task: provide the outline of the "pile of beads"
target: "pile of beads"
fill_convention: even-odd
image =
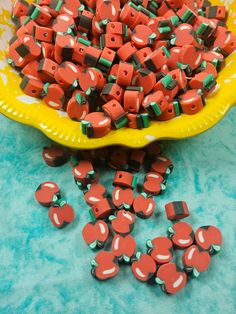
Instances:
[[[10,42],[8,63],[21,72],[22,80],[20,86],[27,95],[41,98],[51,108],[65,111],[72,120],[81,122],[81,132],[91,138],[103,137],[112,129],[118,129],[125,126],[137,129],[149,127],[150,120],[170,120],[182,113],[191,115],[200,111],[205,104],[205,98],[215,90],[217,74],[224,64],[224,59],[236,49],[236,37],[225,25],[227,14],[225,6],[212,6],[209,1],[197,0],[135,0],[131,1],[121,0],[83,0],[39,0],[30,5],[24,0],[16,0],[13,7],[12,18],[16,28],[16,33]]]

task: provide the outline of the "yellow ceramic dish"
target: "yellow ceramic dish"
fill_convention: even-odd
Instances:
[[[226,67],[221,71],[217,80],[218,83],[216,91],[207,101],[206,105],[202,111],[195,115],[191,116],[184,115],[166,122],[152,122],[149,128],[138,130],[123,128],[117,131],[112,131],[105,137],[98,139],[89,139],[81,133],[80,123],[71,121],[64,112],[56,111],[46,106],[42,101],[25,95],[19,87],[20,79],[19,75],[7,64],[8,42],[13,33],[13,26],[10,19],[10,13],[13,0],[5,0],[0,2],[0,112],[6,116],[18,122],[32,126],[40,130],[54,141],[66,146],[73,148],[89,149],[118,144],[135,148],[142,147],[155,140],[164,139],[179,139],[194,136],[203,132],[215,125],[227,112],[236,102],[236,52],[227,58]],[[229,12],[228,25],[229,29],[236,33],[236,0],[212,0],[213,4],[225,4]]]

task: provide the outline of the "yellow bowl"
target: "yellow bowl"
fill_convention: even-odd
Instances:
[[[164,122],[152,122],[149,128],[138,130],[127,128],[123,128],[116,131],[112,131],[105,137],[98,139],[89,139],[81,133],[80,123],[70,120],[64,112],[54,110],[49,108],[40,100],[25,95],[22,91],[19,86],[21,80],[18,74],[7,64],[8,42],[12,35],[14,30],[10,17],[10,14],[13,0],[5,0],[0,2],[0,107],[0,112],[6,116],[14,120],[37,128],[54,141],[66,146],[79,149],[87,149],[119,144],[135,148],[142,147],[155,140],[166,139],[180,139],[194,136],[203,132],[215,125],[227,112],[236,102],[236,93],[234,88],[236,88],[236,53],[231,54],[227,59],[225,68],[221,71],[217,80],[218,84],[214,95],[207,99],[206,105],[202,111],[193,116],[183,115],[172,120]],[[229,29],[236,33],[236,0],[212,0],[212,4],[225,4],[229,12],[229,16],[227,24]]]

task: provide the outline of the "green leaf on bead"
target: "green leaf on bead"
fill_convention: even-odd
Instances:
[[[156,283],[160,285],[163,285],[164,284],[164,280],[163,282],[159,277],[156,277],[155,280]]]
[[[91,259],[91,266],[93,267],[97,267],[98,266],[97,262],[93,259],[92,261]]]
[[[201,272],[198,272],[196,268],[193,268],[193,275],[195,278],[199,277],[200,273]]]
[[[130,261],[130,258],[124,254],[123,255],[123,260],[127,263],[131,262]]]
[[[93,250],[95,249],[97,245],[97,241],[96,240],[90,244],[89,243],[89,247]]]
[[[115,215],[110,215],[108,219],[110,220],[108,221],[111,221],[117,218],[116,217]]]
[[[146,246],[149,248],[153,248],[152,241],[150,239],[146,241]]]
[[[212,245],[213,250],[218,253],[221,249],[221,246],[217,245]]]

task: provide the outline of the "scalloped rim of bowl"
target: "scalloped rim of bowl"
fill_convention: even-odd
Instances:
[[[171,120],[162,122],[156,121],[152,121],[149,128],[138,130],[127,128],[123,128],[111,132],[103,138],[91,139],[81,133],[80,123],[70,120],[65,112],[54,110],[45,105],[41,100],[30,97],[24,94],[19,86],[20,82],[20,78],[17,72],[8,65],[7,60],[8,40],[13,31],[13,27],[10,18],[11,0],[0,3],[0,23],[2,26],[0,30],[0,91],[0,112],[11,119],[16,121],[36,128],[43,132],[46,136],[62,145],[77,149],[87,149],[96,148],[113,145],[121,145],[136,148],[142,147],[156,140],[167,139],[181,139],[197,135],[207,130],[212,127],[225,116],[227,112],[236,102],[236,94],[234,89],[236,86],[236,51],[227,58],[225,67],[220,73],[217,80],[217,87],[213,95],[206,100],[206,106],[198,113],[192,116],[183,114]],[[232,10],[233,4],[236,0],[226,3],[226,5],[230,11],[228,25],[230,30],[236,32],[236,9]],[[213,0],[213,4],[219,4],[219,1]]]

